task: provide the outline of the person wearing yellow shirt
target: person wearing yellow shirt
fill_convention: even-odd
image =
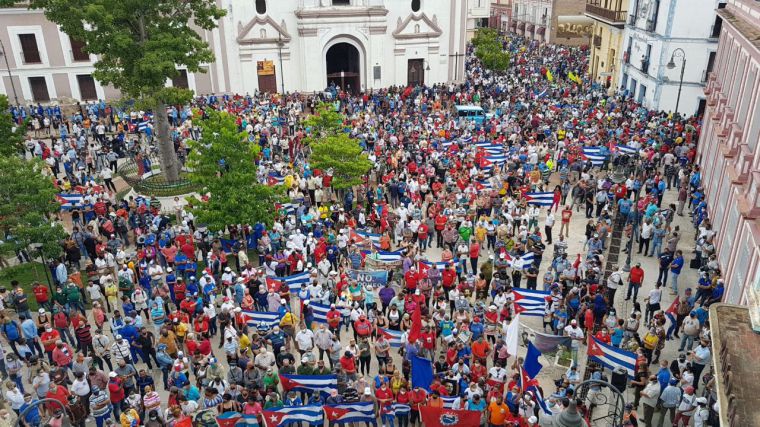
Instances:
[[[248,354],[251,345],[251,341],[247,334],[241,334],[240,338],[239,339],[239,348],[241,353],[244,354]]]
[[[181,343],[184,343],[186,337],[189,330],[189,326],[186,322],[181,321],[175,324],[175,326],[174,331],[178,341]]]
[[[487,231],[484,225],[484,222],[480,221],[481,222],[478,222],[475,228],[474,233],[475,237],[478,242],[482,243],[485,241],[486,237]]]

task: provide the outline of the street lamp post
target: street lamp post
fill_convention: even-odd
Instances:
[[[675,109],[675,113],[678,114],[678,109],[679,107],[681,94],[684,75],[686,60],[686,56],[684,50],[680,48],[676,48],[672,53],[671,58],[666,67],[671,70],[676,67],[675,58],[681,58],[681,67],[679,84],[676,104]]]
[[[11,84],[14,97],[15,101],[17,107],[20,106],[18,99],[14,81],[11,72],[8,60],[6,51],[4,45],[0,39],[0,49],[5,62],[6,67]]]
[[[282,48],[284,44],[282,40],[282,33],[278,34],[278,42],[277,42],[279,54],[279,63],[280,73],[281,87],[281,91],[283,95],[285,94],[284,81],[284,72],[283,67]]]
[[[55,294],[52,286],[52,282],[50,278],[49,272],[49,268],[45,259],[43,249],[43,244],[39,243],[34,243],[30,245],[33,249],[37,250],[41,258],[46,278],[51,294]]]

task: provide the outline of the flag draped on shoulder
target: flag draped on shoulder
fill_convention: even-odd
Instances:
[[[636,354],[631,352],[606,344],[592,336],[591,341],[588,347],[588,357],[610,369],[623,368],[627,373],[629,378],[633,378],[635,374]]]
[[[310,393],[317,392],[327,394],[333,390],[337,390],[337,375],[307,375],[285,374],[280,374],[279,377],[284,390],[286,391],[294,391]]]
[[[320,405],[306,405],[304,406],[287,406],[276,408],[271,408],[262,412],[262,416],[267,427],[279,427],[288,425],[294,423],[302,422],[311,425],[323,425],[323,407]]]
[[[374,402],[359,402],[357,403],[330,405],[325,405],[324,410],[327,420],[331,423],[341,424],[351,422],[362,422],[373,423],[376,419],[374,407]]]

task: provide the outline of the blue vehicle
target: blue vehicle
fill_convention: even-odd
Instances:
[[[472,105],[456,105],[455,108],[457,115],[459,123],[462,124],[466,121],[470,121],[475,123],[479,125],[483,124],[487,117],[485,111],[481,107]]]

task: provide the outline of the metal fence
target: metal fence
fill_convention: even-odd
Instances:
[[[164,196],[169,196],[190,193],[197,190],[197,186],[192,183],[186,176],[187,171],[183,166],[180,173],[181,177],[176,181],[171,181],[167,180],[161,171],[160,162],[160,158],[158,154],[150,154],[150,155],[138,157],[134,156],[128,158],[120,168],[119,172],[123,179],[138,193],[147,195]]]

